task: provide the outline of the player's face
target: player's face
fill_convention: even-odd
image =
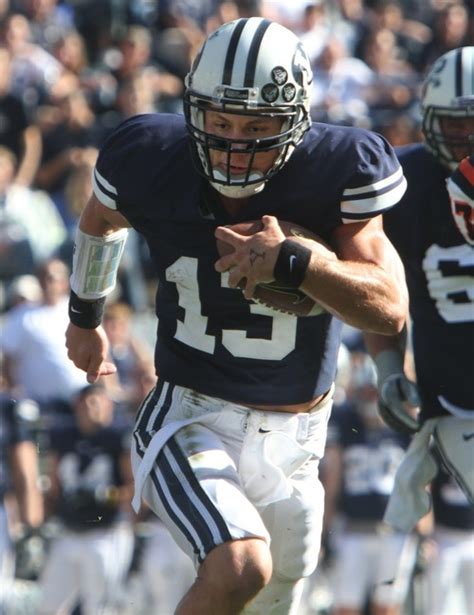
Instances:
[[[272,117],[237,115],[212,111],[206,111],[205,128],[207,133],[226,139],[249,140],[275,136],[281,132],[281,122],[279,118]],[[279,148],[256,153],[252,162],[252,171],[259,171],[264,174],[270,169],[279,154]],[[248,166],[251,157],[251,153],[231,153],[230,158],[230,172],[233,177],[241,178],[247,174]],[[210,156],[212,167],[219,169],[225,174],[227,174],[228,155],[226,151],[214,150],[211,145]],[[240,146],[236,143],[235,148]],[[245,148],[243,143],[241,149]]]
[[[464,118],[456,118],[442,117],[440,120],[440,126],[444,136],[448,140],[470,142],[470,145],[448,146],[455,160],[459,162],[464,158],[470,155],[474,150],[474,117]]]
[[[86,431],[92,428],[105,427],[111,423],[113,416],[113,406],[111,401],[105,392],[99,392],[88,394],[78,401],[76,405],[76,413],[79,422],[82,427]]]

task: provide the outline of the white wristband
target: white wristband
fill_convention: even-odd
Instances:
[[[96,300],[104,297],[112,291],[116,283],[117,272],[128,234],[128,229],[124,228],[108,235],[99,237],[86,234],[78,228],[76,232],[71,280],[70,279],[71,288],[79,298],[86,300]]]

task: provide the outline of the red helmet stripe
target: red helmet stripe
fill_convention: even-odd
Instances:
[[[459,168],[464,177],[468,180],[471,185],[474,185],[474,160],[470,160],[474,157],[471,156],[470,158],[466,158],[460,163]]]

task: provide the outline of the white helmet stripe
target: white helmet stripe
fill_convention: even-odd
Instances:
[[[455,71],[455,91],[456,97],[471,96],[474,90],[474,55],[471,53],[469,48],[460,48],[456,50]]]
[[[463,94],[465,96],[472,96],[474,91],[474,54],[470,53],[468,48],[463,49]]]
[[[254,35],[249,51],[245,71],[244,87],[253,87],[254,85],[255,74],[260,47],[265,33],[271,23],[270,21],[265,19],[261,21]]]
[[[243,30],[248,20],[240,20],[237,24],[232,34],[227,51],[224,66],[222,81],[223,85],[232,85],[232,75],[236,53],[239,41]]]

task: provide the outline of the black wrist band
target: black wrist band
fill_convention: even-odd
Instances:
[[[286,239],[282,244],[280,250],[273,272],[276,282],[290,286],[294,288],[298,288],[304,280],[305,274],[311,258],[311,251],[310,249],[291,239]]]
[[[69,318],[72,324],[78,327],[86,329],[94,329],[101,324],[105,301],[105,297],[94,301],[86,301],[78,297],[75,292],[71,290],[69,302]]]

